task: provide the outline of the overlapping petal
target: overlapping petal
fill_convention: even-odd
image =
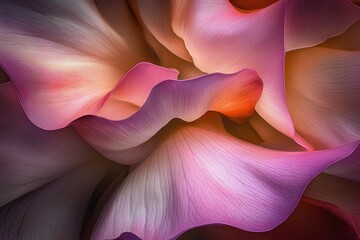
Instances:
[[[327,39],[345,32],[353,23],[360,19],[360,8],[348,0],[320,0],[316,1],[308,0],[289,0],[287,3],[285,29],[285,47],[287,51],[302,48],[314,46],[323,42]]]
[[[335,49],[319,48],[310,48],[287,53],[286,83],[287,89],[287,103],[297,131],[317,148],[326,148],[339,146],[351,142],[356,141],[360,139],[360,97],[359,93],[360,85],[360,52],[356,51],[344,51]]]
[[[304,194],[307,197],[321,201],[318,204],[327,208],[332,211],[339,216],[349,223],[357,232],[360,238],[360,182],[358,182],[343,178],[326,174],[321,174],[312,181],[309,185]],[[360,173],[358,170],[357,174]]]
[[[172,5],[171,1],[166,1],[156,0],[152,1],[142,0],[137,0],[137,7],[146,26],[159,42],[167,48],[176,55],[186,60],[191,61],[191,57],[186,48],[184,42],[174,31],[171,26],[172,22],[172,9]]]
[[[112,197],[99,219],[91,239],[103,239],[116,238],[124,232],[131,232],[144,239],[169,239],[195,226],[218,223],[234,226],[249,231],[267,231],[282,223],[292,212],[299,200],[305,187],[311,179],[321,172],[330,164],[349,155],[358,145],[353,144],[338,148],[325,151],[303,152],[285,152],[266,149],[237,139],[228,134],[218,125],[214,122],[216,119],[213,115],[210,123],[205,117],[196,123],[181,125],[175,125],[166,130],[168,134],[162,141],[161,145],[143,162],[134,169]]]
[[[67,174],[61,178],[27,195],[8,204],[0,209],[0,239],[64,239],[75,240],[80,239],[83,221],[88,204],[93,191],[98,183],[105,174],[109,166],[107,161],[93,161]]]
[[[94,2],[85,0],[77,1],[30,1],[17,0],[15,1],[1,1],[0,6],[0,66],[7,72],[19,95],[28,117],[38,126],[45,129],[56,129],[64,127],[73,120],[83,115],[97,111],[102,98],[111,90],[124,73],[138,62],[149,59],[148,53],[143,51],[143,40],[137,38],[132,31],[125,28],[121,34],[112,29],[108,23],[102,17]],[[124,22],[135,21],[128,18],[133,16],[122,14],[121,18]]]
[[[153,148],[151,144],[156,144],[156,142],[150,143],[145,143],[153,136],[173,118],[180,118],[186,121],[194,121],[200,117],[208,111],[216,111],[232,117],[249,117],[254,111],[254,107],[262,91],[262,83],[258,76],[255,72],[248,70],[244,70],[234,74],[212,74],[193,79],[186,81],[179,81],[171,80],[162,82],[154,87],[149,96],[144,104],[136,113],[125,119],[117,121],[111,121],[100,117],[90,116],[80,119],[73,123],[76,129],[92,146],[106,157],[124,164],[134,163],[144,158],[144,148],[148,154]],[[135,148],[144,143],[146,147]],[[130,93],[128,90],[124,95],[139,93]],[[124,85],[130,86],[124,79]],[[119,94],[122,93],[121,87],[119,87]],[[138,86],[137,82],[131,86]],[[126,96],[127,100],[131,96]]]
[[[264,91],[256,107],[259,114],[275,127],[290,137],[294,137],[294,129],[285,103],[284,78],[284,31],[280,26],[284,26],[286,5],[284,1],[280,1],[258,11],[244,12],[237,10],[230,2],[215,0],[211,1],[178,1],[173,4],[173,27],[176,33],[183,38],[186,46],[193,59],[194,64],[203,72],[215,72],[232,73],[244,68],[249,68],[257,71],[264,83]]]
[[[279,240],[283,239],[302,240],[306,239],[311,240],[317,240],[321,239],[332,240],[358,240],[357,235],[346,222],[326,209],[313,204],[308,203],[305,199],[303,199],[288,219],[283,223],[274,229],[268,232],[257,233],[245,231],[228,226],[206,226],[193,229],[183,234],[178,240],[194,240],[198,239],[215,240],[221,239],[232,240],[237,240],[241,239],[250,240]]]
[[[0,84],[0,180],[0,206],[5,204],[53,180],[93,159],[102,157],[92,149],[75,133],[73,129],[68,128],[54,132],[50,132],[39,129],[28,120],[10,83],[11,82]]]

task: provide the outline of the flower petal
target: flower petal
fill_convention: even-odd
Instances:
[[[0,239],[7,239],[80,239],[80,235],[82,227],[83,219],[88,204],[93,191],[98,183],[105,174],[109,166],[106,161],[94,161],[79,168],[57,180],[1,208],[0,209]]]
[[[317,240],[321,239],[332,240],[357,240],[357,235],[346,222],[322,207],[314,205],[302,200],[289,218],[283,223],[271,231],[258,233],[248,232],[228,226],[206,226],[190,230],[182,235],[176,240],[194,240],[198,239],[209,240],[217,240],[219,239],[234,240],[244,239],[249,240],[279,240],[283,239],[302,240],[306,239],[311,240]]]
[[[285,101],[284,78],[284,33],[283,29],[285,16],[285,1],[280,1],[260,10],[245,12],[238,11],[229,1],[213,0],[201,0],[199,1],[175,1],[173,5],[173,28],[178,35],[183,38],[186,46],[193,59],[194,64],[202,71],[209,73],[215,72],[232,73],[247,68],[255,70],[264,82],[264,91],[256,107],[257,112],[274,127],[290,137],[294,137],[294,128]]]
[[[0,84],[0,186],[0,206],[1,206],[61,176],[67,172],[82,165],[91,159],[102,158],[84,142],[71,128],[68,128],[54,132],[45,131],[38,128],[29,121],[20,105],[15,92],[10,82]]]
[[[304,194],[307,197],[321,201],[319,204],[331,210],[338,215],[348,222],[357,232],[360,238],[360,182],[351,181],[347,179],[326,174],[321,174],[312,181],[309,185]],[[339,209],[335,208],[336,205]]]
[[[101,100],[114,86],[123,74],[139,61],[148,59],[146,53],[138,52],[135,42],[126,31],[121,36],[113,30],[103,19],[94,3],[90,1],[46,1],[35,0],[30,3],[25,1],[9,1],[0,2],[0,66],[7,72],[19,95],[28,117],[38,126],[45,129],[56,129],[64,127],[73,120],[83,115],[92,113],[98,110]],[[123,14],[124,19],[128,16]]]
[[[360,120],[359,122],[360,97],[359,93],[360,87],[360,52],[321,48],[311,48],[287,53],[287,58],[286,73],[287,103],[297,131],[312,144],[318,149],[336,147],[351,142],[356,141],[360,139]]]
[[[151,0],[137,0],[137,5],[134,7],[137,7],[140,13],[142,20],[151,33],[158,41],[176,55],[184,59],[184,60],[191,61],[191,57],[188,52],[186,48],[182,39],[177,36],[171,26],[171,1]]]
[[[166,130],[168,134],[157,149],[131,172],[109,201],[98,221],[91,239],[113,239],[125,232],[131,232],[143,239],[168,239],[196,226],[218,223],[237,227],[249,231],[268,231],[283,222],[290,214],[297,204],[307,183],[315,176],[321,172],[330,164],[349,155],[358,144],[347,145],[341,148],[324,151],[304,152],[284,152],[267,149],[238,140],[227,133],[216,124],[217,119],[212,117],[210,122],[206,116],[196,123],[188,124],[174,122],[175,126],[170,127]]]
[[[348,0],[320,0],[316,1],[308,0],[291,0],[287,2],[285,33],[285,47],[287,51],[302,48],[314,46],[324,41],[329,38],[340,34],[344,32],[355,22],[360,19],[360,8],[352,3]]]
[[[216,111],[232,117],[249,117],[253,112],[256,103],[261,94],[262,88],[262,83],[255,72],[249,70],[245,70],[234,74],[213,74],[204,76],[186,81],[177,81],[171,80],[162,82],[153,88],[146,102],[135,114],[124,120],[114,121],[92,116],[82,118],[74,123],[76,130],[97,150],[108,158],[119,162],[123,164],[130,164],[142,160],[144,147],[139,150],[135,147],[146,142],[152,137],[173,118],[180,118],[186,121],[194,121],[200,117],[208,111]],[[152,150],[152,146],[147,145],[146,149]]]
[[[127,118],[137,111],[144,103],[148,97],[152,89],[158,84],[166,80],[176,80],[179,72],[175,70],[162,67],[145,62],[143,62],[138,64],[127,72],[124,76],[104,100],[104,104],[98,112],[96,112],[96,116],[104,117],[113,120],[119,120]]]
[[[355,181],[360,182],[360,160],[359,162],[360,156],[360,151],[354,151],[350,156],[343,160],[333,164],[327,168],[325,172],[332,175],[348,179]]]
[[[360,43],[359,45],[360,39],[360,21],[358,21],[355,23],[342,34],[335,37],[330,38],[318,46],[322,47],[339,49],[349,51],[360,51]]]

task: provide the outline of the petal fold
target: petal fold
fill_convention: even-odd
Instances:
[[[348,0],[321,0],[317,1],[307,0],[289,0],[287,3],[285,30],[285,47],[287,51],[314,46],[323,42],[327,39],[345,32],[353,23],[360,19],[360,8]]]
[[[225,224],[249,231],[268,231],[283,222],[295,208],[308,182],[322,171],[330,164],[349,155],[358,145],[352,144],[339,148],[325,151],[303,152],[284,152],[267,149],[241,141],[226,133],[221,127],[214,122],[217,118],[211,118],[210,122],[206,116],[197,122],[189,124],[177,123],[166,130],[168,134],[157,149],[143,162],[133,170],[111,198],[101,215],[93,232],[92,239],[113,239],[125,232],[131,232],[143,239],[169,239],[193,227],[210,224]]]
[[[67,172],[84,164],[92,159],[101,158],[101,156],[89,147],[76,133],[73,129],[69,127],[58,131],[52,132],[42,130],[31,123],[27,118],[12,87],[10,82],[0,84],[0,186],[0,206],[1,206],[63,175]]]
[[[117,32],[104,20],[95,4],[91,1],[79,1],[75,3],[70,0],[45,2],[37,0],[30,2],[18,0],[14,1],[1,1],[0,6],[0,66],[7,72],[19,95],[23,106],[30,120],[38,126],[44,129],[58,129],[66,126],[73,120],[83,115],[96,112],[103,97],[113,88],[124,73],[137,63],[149,59],[148,54],[136,49],[143,49],[141,40],[134,39],[134,35],[123,30],[122,35]],[[123,22],[129,22],[130,14],[122,14]],[[135,46],[139,41],[140,48]]]
[[[359,116],[360,102],[360,97],[359,93],[360,87],[360,52],[356,51],[346,51],[316,47],[287,53],[286,78],[287,98],[288,107],[294,122],[297,132],[311,143],[316,149],[335,147],[359,140],[360,138],[360,120]]]
[[[97,150],[108,158],[119,162],[123,164],[129,164],[142,160],[144,149],[151,150],[154,143],[145,143],[172,119],[179,118],[189,122],[196,120],[208,111],[215,111],[233,117],[249,117],[254,111],[254,107],[262,91],[262,83],[258,76],[255,72],[248,70],[244,70],[234,74],[212,74],[185,81],[178,81],[172,80],[164,81],[155,86],[144,104],[139,110],[129,117],[118,121],[114,121],[94,116],[85,117],[73,123],[79,134],[83,137]],[[139,147],[142,149],[135,148],[142,144],[147,144],[146,147]],[[127,84],[124,79],[122,83]],[[123,94],[130,94],[128,91]]]
[[[246,12],[239,11],[227,1],[215,0],[207,1],[202,0],[198,1],[173,1],[173,20],[172,25],[178,36],[182,37],[195,65],[202,71],[209,73],[215,72],[232,73],[244,68],[248,68],[256,71],[264,83],[264,91],[256,107],[257,112],[274,127],[290,137],[294,137],[294,128],[285,101],[284,76],[284,32],[283,28],[285,19],[285,1],[279,1],[265,8],[254,11]]]

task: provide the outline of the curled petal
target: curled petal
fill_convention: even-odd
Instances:
[[[238,10],[227,1],[215,0],[207,1],[201,0],[199,1],[174,1],[173,6],[173,27],[176,33],[183,38],[186,46],[193,59],[194,64],[202,71],[209,73],[213,72],[232,73],[247,68],[255,70],[264,82],[264,91],[256,107],[257,112],[274,127],[290,137],[294,137],[294,128],[286,106],[284,86],[284,33],[283,28],[278,26],[284,26],[286,5],[284,1],[277,2],[265,8],[249,12],[242,12]]]
[[[285,29],[285,47],[287,51],[302,48],[314,46],[323,42],[327,39],[345,32],[353,23],[360,19],[360,8],[352,3],[348,0],[320,0],[316,1],[308,0],[289,0],[287,3]]]
[[[347,156],[357,147],[357,143],[326,151],[302,152],[284,152],[267,149],[238,140],[228,134],[218,125],[214,122],[216,118],[211,118],[211,123],[205,116],[196,123],[172,126],[166,131],[170,134],[163,139],[162,144],[143,162],[136,167],[129,175],[111,198],[101,215],[93,232],[92,239],[113,239],[125,232],[131,232],[143,239],[169,239],[193,227],[210,224],[225,224],[249,231],[268,231],[283,222],[295,208],[308,182],[322,171],[330,164]]]
[[[133,163],[140,160],[138,154],[133,155],[128,153],[141,153],[135,147],[146,142],[152,137],[173,118],[180,118],[186,121],[194,121],[200,117],[208,111],[216,111],[232,117],[249,117],[253,112],[256,103],[261,94],[262,88],[262,83],[257,74],[249,70],[244,70],[234,74],[212,74],[193,79],[186,81],[179,81],[171,80],[162,82],[154,87],[149,96],[144,104],[138,111],[128,118],[117,121],[112,121],[94,116],[90,116],[80,119],[74,123],[76,129],[92,146],[106,157],[120,162],[126,164]],[[150,151],[153,147],[147,147]]]
[[[286,73],[287,103],[297,131],[318,149],[340,146],[360,139],[360,119],[359,121],[360,97],[359,93],[360,85],[360,52],[354,51],[343,51],[334,49],[318,48],[311,48],[287,53],[287,58]]]
[[[102,17],[93,1],[42,1],[36,0],[31,2],[19,0],[14,1],[1,1],[0,6],[0,66],[7,72],[19,95],[23,106],[30,120],[38,126],[45,129],[56,129],[64,127],[73,120],[83,115],[93,113],[97,111],[102,98],[109,92],[124,73],[139,61],[148,59],[146,53],[138,52],[135,43],[140,42],[132,39],[133,34],[122,31],[122,35],[115,32]],[[126,23],[128,15],[122,14]]]
[[[151,33],[159,42],[179,57],[189,61],[191,61],[191,57],[188,52],[184,44],[184,41],[176,34],[172,28],[171,23],[171,1],[153,0],[150,1],[146,0],[137,0],[137,5],[134,7],[137,7],[144,23]]]
[[[104,161],[93,161],[65,175],[61,178],[1,208],[0,209],[0,239],[67,239],[72,240],[80,239],[80,235],[84,216],[91,196],[96,186],[108,169],[108,163]]]
[[[9,82],[0,85],[0,180],[0,206],[1,206],[61,176],[67,172],[84,164],[88,161],[97,158],[102,157],[93,150],[70,128],[68,128],[54,132],[45,131],[38,128],[28,120],[21,106],[14,90]]]

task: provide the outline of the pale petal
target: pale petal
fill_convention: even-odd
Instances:
[[[200,122],[189,124],[180,123],[167,130],[168,135],[164,137],[161,145],[143,162],[133,170],[112,197],[102,213],[95,228],[92,239],[113,239],[125,232],[131,232],[143,239],[169,239],[191,228],[202,225],[218,223],[237,227],[249,231],[268,231],[283,222],[290,214],[296,206],[308,182],[332,163],[347,156],[356,148],[357,144],[348,145],[341,148],[324,151],[304,152],[285,152],[270,150],[238,140],[227,133],[216,124],[217,119],[212,117],[210,122],[205,116]]]
[[[191,62],[191,57],[188,52],[184,44],[184,41],[178,36],[175,33],[171,26],[171,1],[153,0],[137,0],[137,4],[133,4],[135,8],[137,8],[140,13],[142,20],[151,33],[159,42],[179,57],[184,59]]]
[[[1,206],[61,176],[67,172],[82,165],[91,159],[101,158],[98,154],[83,142],[71,128],[68,128],[54,132],[46,131],[40,129],[31,123],[27,118],[20,105],[15,92],[9,82],[0,85],[0,186],[0,206]]]
[[[294,128],[286,106],[284,86],[284,34],[285,8],[285,1],[280,1],[260,10],[245,12],[239,11],[227,1],[213,0],[202,0],[198,1],[173,1],[173,19],[172,26],[177,34],[182,37],[195,65],[202,71],[209,73],[215,72],[232,73],[247,68],[255,70],[264,82],[264,91],[256,107],[257,112],[274,127],[290,137],[294,137]]]
[[[286,73],[287,103],[297,131],[302,136],[317,148],[326,148],[339,146],[351,142],[356,141],[360,139],[360,71],[360,52],[352,51],[344,51],[332,49],[320,48],[311,48],[287,53]]]
[[[17,0],[0,2],[0,65],[7,72],[17,91],[27,114],[31,121],[41,128],[48,129],[55,129],[62,128],[78,117],[96,112],[103,97],[110,91],[125,72],[138,62],[148,58],[141,52],[137,51],[137,47],[132,40],[131,34],[127,34],[126,29],[119,36],[103,19],[94,3],[90,1],[42,1],[38,0],[29,2]],[[122,15],[126,23],[128,15]]]
[[[98,183],[105,174],[109,166],[107,162],[103,161],[93,161],[65,175],[61,178],[1,208],[0,209],[0,239],[61,239],[74,240],[79,239],[85,214],[86,209],[93,191]]]
[[[340,34],[344,32],[355,22],[360,19],[360,8],[352,3],[348,0],[319,0],[315,1],[311,0],[291,0],[287,2],[285,29],[285,47],[287,51],[307,47],[314,46],[324,41],[329,38]]]
[[[253,112],[256,103],[261,94],[262,88],[262,83],[255,72],[249,70],[245,70],[234,74],[212,74],[193,79],[186,81],[178,81],[170,80],[159,83],[151,92],[148,98],[142,107],[129,118],[117,121],[112,121],[98,117],[92,116],[85,117],[74,122],[75,129],[97,150],[108,158],[124,164],[128,164],[136,162],[143,159],[143,149],[152,150],[154,142],[145,143],[171,120],[175,118],[180,118],[186,121],[193,121],[200,117],[208,111],[216,111],[232,117],[249,117]],[[144,143],[147,147],[134,148]],[[131,90],[123,93],[126,94],[131,94]],[[122,83],[127,84],[124,79]]]

